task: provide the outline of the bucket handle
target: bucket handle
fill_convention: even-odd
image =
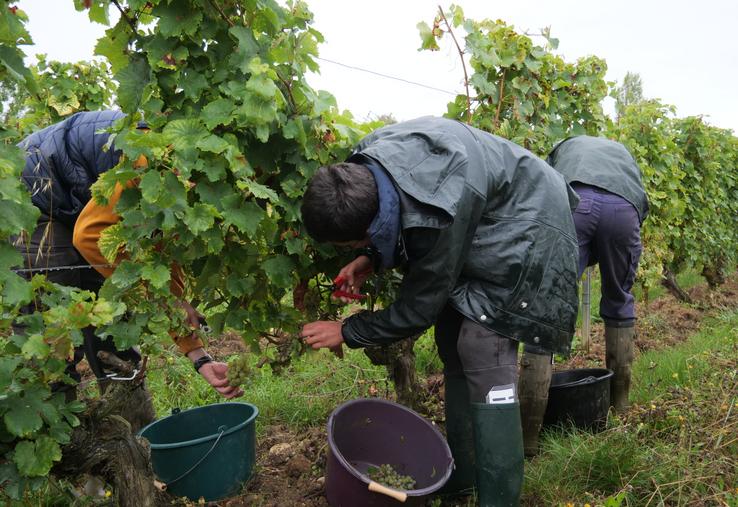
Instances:
[[[219,433],[215,441],[211,447],[195,464],[182,474],[178,477],[173,480],[166,482],[165,486],[167,487],[179,481],[184,478],[196,469],[211,453],[215,448],[219,442],[222,436],[227,429],[226,425],[218,427]]]
[[[567,383],[562,385],[567,387],[574,386],[585,385],[589,384],[594,383],[601,379],[603,377],[595,377],[593,374],[578,380]]]
[[[371,481],[368,486],[368,490],[374,492],[386,495],[399,501],[404,503],[408,497],[407,493],[395,490],[378,483],[374,481]]]

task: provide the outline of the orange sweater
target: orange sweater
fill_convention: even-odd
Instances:
[[[73,245],[90,265],[104,265],[109,263],[102,254],[98,245],[98,241],[104,229],[119,222],[120,217],[114,209],[124,189],[123,185],[117,185],[107,205],[103,206],[91,199],[84,208],[75,223],[73,234]],[[203,342],[193,334],[189,336],[172,337],[183,354],[203,346]],[[179,296],[183,293],[184,287],[180,270],[178,266],[173,266],[172,273],[171,292]],[[114,267],[95,267],[105,278],[110,277],[114,271]]]

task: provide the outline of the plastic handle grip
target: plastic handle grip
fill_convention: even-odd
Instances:
[[[368,486],[368,490],[374,492],[386,495],[399,501],[404,503],[407,498],[407,493],[395,490],[378,483],[374,481],[371,481]]]

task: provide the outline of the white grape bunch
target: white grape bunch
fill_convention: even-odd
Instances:
[[[410,475],[401,475],[389,464],[383,464],[377,467],[369,467],[367,474],[373,481],[397,490],[412,490],[415,486],[416,482]]]
[[[228,361],[227,379],[230,386],[237,387],[245,384],[250,374],[250,367],[248,361],[248,355],[244,353],[236,356]]]

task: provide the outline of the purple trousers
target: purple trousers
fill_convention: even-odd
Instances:
[[[634,297],[631,293],[642,249],[640,237],[640,223],[638,213],[633,205],[620,196],[592,186],[574,183],[572,186],[581,199],[573,215],[578,238],[579,250],[579,277],[587,266],[599,264],[601,279],[601,292],[600,315],[608,327],[630,327],[634,325],[635,317]]]

